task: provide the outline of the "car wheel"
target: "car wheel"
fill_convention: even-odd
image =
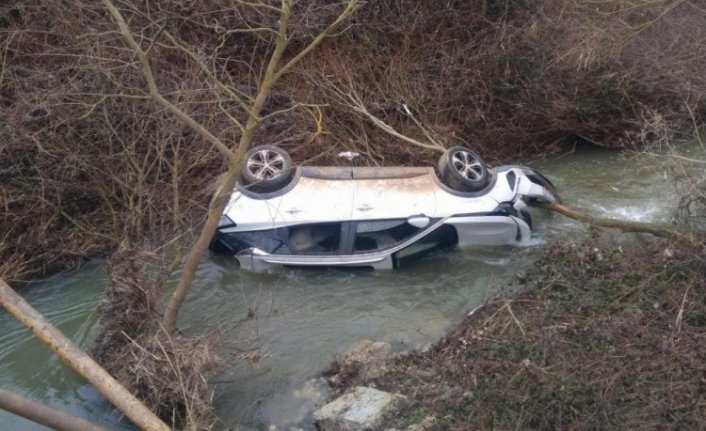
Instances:
[[[286,151],[278,147],[270,145],[263,145],[251,149],[246,153],[245,160],[241,173],[241,181],[246,187],[249,190],[260,193],[267,193],[276,191],[287,185],[293,177],[294,172],[292,160]]]
[[[455,146],[447,150],[441,157],[438,164],[439,175],[442,181],[457,191],[466,192],[471,192],[478,191],[487,186],[489,178],[487,166],[483,160],[474,152],[467,148],[459,146]]]

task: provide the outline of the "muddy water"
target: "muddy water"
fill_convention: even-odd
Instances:
[[[533,213],[538,230],[533,246],[518,248],[482,248],[433,254],[409,267],[393,272],[288,269],[272,274],[254,274],[239,270],[231,259],[211,256],[200,266],[193,289],[180,316],[180,326],[191,334],[214,328],[229,345],[246,351],[257,349],[262,358],[253,365],[240,360],[215,378],[217,412],[223,420],[218,428],[263,429],[275,424],[279,429],[311,428],[310,410],[326,396],[325,388],[316,375],[349,345],[360,339],[388,340],[397,349],[419,348],[435,341],[467,311],[512,282],[513,276],[531,263],[538,246],[554,238],[583,236],[586,228],[561,216]],[[643,220],[668,220],[674,207],[674,190],[658,160],[642,157],[635,159],[596,149],[569,154],[553,160],[534,163],[553,181],[566,202],[594,212]],[[103,399],[6,314],[0,312],[0,385],[117,429],[130,429]],[[82,346],[90,346],[96,331],[96,310],[105,282],[104,266],[97,262],[77,272],[62,275],[27,289],[24,293],[29,301]],[[27,430],[44,429],[1,411],[0,430]]]
[[[120,423],[120,414],[110,408],[109,404],[90,386],[85,384],[83,380],[37,339],[23,326],[3,310],[0,310],[0,386],[46,403],[58,409],[102,423],[110,424],[112,429],[133,429]],[[22,296],[80,346],[89,346],[96,333],[96,316],[94,311],[102,296],[102,288],[105,284],[105,266],[98,262],[89,265],[78,271],[58,276],[24,290]],[[0,410],[0,430],[43,430],[48,429]]]

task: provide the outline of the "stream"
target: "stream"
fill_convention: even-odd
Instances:
[[[388,341],[397,351],[423,347],[438,340],[451,326],[459,322],[468,311],[511,284],[515,276],[534,261],[540,246],[548,241],[579,237],[587,232],[585,226],[556,214],[533,210],[536,232],[532,245],[520,248],[500,247],[437,252],[397,271],[285,269],[276,273],[257,274],[239,270],[234,258],[210,256],[201,263],[191,292],[180,315],[180,328],[191,335],[216,330],[226,345],[245,350],[256,349],[261,357],[257,362],[237,361],[213,378],[217,412],[221,420],[216,429],[260,430],[275,425],[278,430],[312,429],[311,413],[328,395],[319,373],[349,346],[362,339]],[[565,203],[593,213],[647,221],[668,221],[676,204],[674,185],[657,157],[619,155],[614,152],[592,148],[532,164],[553,181]],[[0,311],[0,385],[73,414],[93,420],[115,430],[134,430],[102,396],[55,356],[7,313]],[[61,274],[22,290],[23,296],[80,346],[89,349],[97,331],[97,309],[107,279],[104,262],[94,262],[77,271]],[[41,430],[45,428],[0,410],[0,430]]]

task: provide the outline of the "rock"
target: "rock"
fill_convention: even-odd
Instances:
[[[350,347],[344,354],[344,359],[348,361],[359,362],[381,361],[387,359],[392,356],[392,349],[389,343],[379,341],[375,342],[368,340],[361,340]]]
[[[302,427],[311,429],[313,425],[312,413],[317,407],[322,405],[329,398],[330,393],[327,381],[322,378],[314,378],[291,386],[282,388],[268,400],[259,406],[261,414],[268,423],[276,427],[276,431],[295,431]]]
[[[351,346],[344,354],[341,360],[342,369],[357,370],[357,374],[362,382],[378,377],[386,372],[385,361],[393,356],[392,349],[389,343],[383,342],[374,342],[370,340],[362,340]]]
[[[314,418],[321,431],[363,431],[379,429],[384,415],[390,411],[394,410],[405,397],[398,394],[393,394],[366,387],[356,387],[333,401],[325,405],[314,412]]]

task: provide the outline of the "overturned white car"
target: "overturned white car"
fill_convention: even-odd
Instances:
[[[560,200],[551,183],[538,172],[524,166],[503,166],[491,169],[472,151],[464,147],[452,147],[439,160],[438,173],[431,167],[294,167],[287,153],[278,147],[261,145],[248,152],[241,177],[222,216],[211,246],[211,251],[233,254],[244,268],[258,270],[279,266],[329,266],[394,268],[433,249],[456,246],[522,244],[530,240],[532,222],[526,206],[533,201],[554,203]]]

